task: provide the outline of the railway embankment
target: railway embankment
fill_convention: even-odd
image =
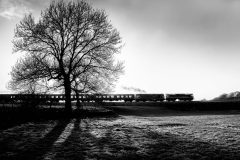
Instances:
[[[240,102],[207,102],[193,101],[191,102],[172,102],[150,103],[146,103],[148,102],[140,103],[128,103],[130,104],[124,103],[107,103],[105,107],[120,115],[126,115],[147,116],[168,116],[189,115],[193,115],[224,114],[240,114]]]
[[[106,106],[153,106],[160,107],[177,110],[231,110],[233,109],[240,110],[240,101],[198,101],[176,101],[174,102],[105,102],[101,103],[101,105]],[[91,103],[87,103],[84,105],[91,105]]]

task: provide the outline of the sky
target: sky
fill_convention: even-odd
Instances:
[[[235,0],[149,0],[87,0],[95,8],[104,9],[108,15],[110,20],[113,25],[120,33],[124,45],[120,54],[116,57],[124,62],[125,68],[125,73],[121,76],[116,84],[115,93],[193,93],[196,100],[207,99],[211,99],[225,93],[240,91],[240,1]],[[32,13],[37,19],[40,15],[41,10],[48,6],[51,0],[0,0],[0,45],[1,49],[0,58],[0,93],[10,93],[6,86],[10,79],[11,68],[22,55],[21,53],[12,53],[12,43],[15,27],[26,13]]]

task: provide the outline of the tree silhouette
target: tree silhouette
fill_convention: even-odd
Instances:
[[[10,87],[19,90],[24,88],[29,82],[33,82],[39,86],[44,86],[49,90],[59,90],[64,92],[66,97],[65,104],[66,111],[71,111],[71,92],[87,93],[102,92],[107,88],[111,88],[119,75],[123,70],[123,63],[119,62],[115,60],[115,54],[120,52],[121,44],[121,38],[118,31],[111,25],[105,12],[102,10],[93,9],[86,1],[70,2],[66,3],[62,1],[53,1],[48,8],[43,11],[37,23],[31,13],[25,16],[16,27],[14,41],[13,39],[14,52],[24,52],[25,56],[16,63],[11,72],[12,79],[10,83]]]

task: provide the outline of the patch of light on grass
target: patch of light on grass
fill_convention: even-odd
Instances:
[[[72,121],[67,125],[62,133],[55,142],[54,142],[51,150],[45,154],[44,159],[45,160],[50,160],[54,159],[54,158],[56,155],[55,149],[61,145],[63,143],[64,143],[71,134],[72,131],[74,127],[74,123],[76,120],[77,119],[72,119],[74,120],[70,120]]]
[[[88,122],[89,124],[89,120],[87,119],[84,120],[83,119],[79,125],[80,128],[82,129],[86,129],[87,127]]]
[[[59,145],[60,144],[66,141],[66,140],[70,135],[74,127],[74,123],[76,120],[77,119],[73,119],[65,128],[64,130],[57,140],[57,141],[54,142],[53,146]]]
[[[100,138],[105,136],[106,130],[102,129],[95,129],[90,132],[92,136],[93,135],[95,138]]]

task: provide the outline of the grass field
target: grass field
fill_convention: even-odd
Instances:
[[[116,106],[111,108],[121,115],[117,117],[102,118],[83,118],[85,119],[76,118],[56,120],[46,120],[25,122],[9,128],[0,131],[0,159],[43,159],[47,160],[60,159],[151,159],[233,159],[240,159],[240,120],[239,111],[232,111],[190,112],[174,111],[152,106],[131,107],[123,106]]]

